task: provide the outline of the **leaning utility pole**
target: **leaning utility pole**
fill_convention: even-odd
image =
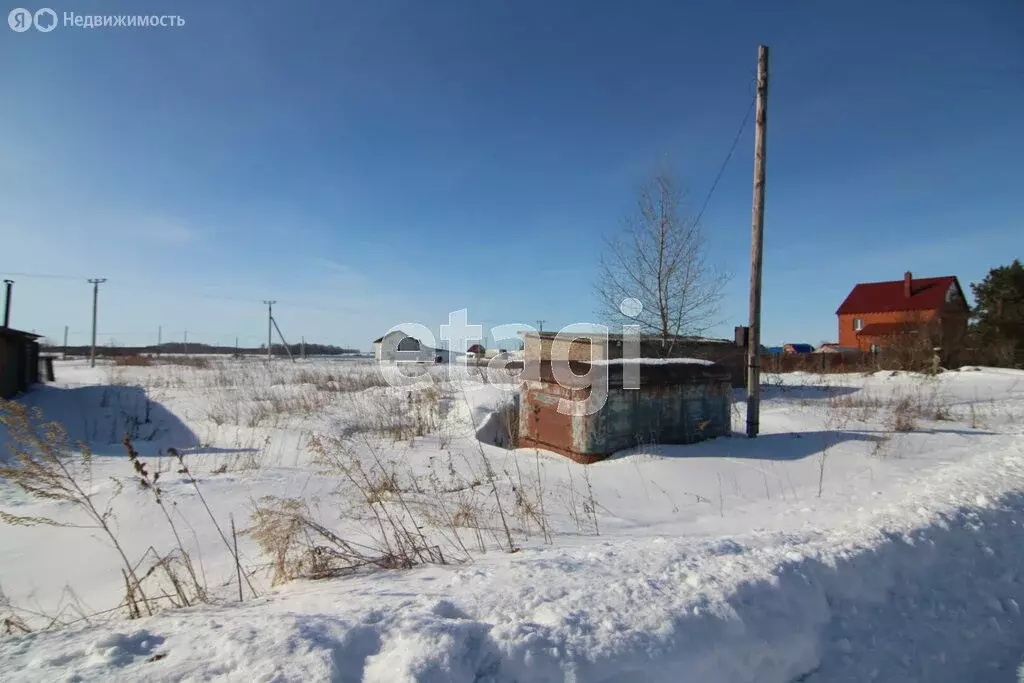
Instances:
[[[271,322],[273,327],[277,330],[279,338],[281,339],[283,346],[289,357],[289,359],[295,362],[295,358],[290,349],[290,348],[274,318],[271,316]]]
[[[106,281],[106,278],[94,278],[87,281],[94,286],[93,298],[92,323],[92,335],[90,357],[90,367],[95,367],[96,342],[97,332],[97,320],[98,298],[98,286]]]
[[[768,75],[768,46],[759,46],[757,80],[753,202],[752,219],[751,270],[749,311],[749,330],[747,354],[747,437],[757,437],[759,430],[760,378],[760,344],[761,298],[763,248],[763,230],[766,172],[766,142]]]
[[[274,322],[273,319],[272,306],[276,301],[265,300],[262,302],[268,306],[268,325],[267,348],[267,359],[272,360],[272,334]]]

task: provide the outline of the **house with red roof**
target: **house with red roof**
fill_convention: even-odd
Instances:
[[[966,330],[969,308],[957,278],[953,276],[926,278],[914,278],[911,272],[906,272],[902,280],[857,284],[836,311],[838,319],[839,346],[859,349],[863,351],[878,350],[917,339],[948,349],[961,339]]]

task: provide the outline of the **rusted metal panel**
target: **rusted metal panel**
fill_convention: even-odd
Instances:
[[[571,391],[557,385],[538,382],[524,383],[521,397],[520,426],[520,445],[533,445],[560,452],[570,452],[574,450],[572,436],[572,415],[560,413],[558,409],[560,400],[571,399]]]

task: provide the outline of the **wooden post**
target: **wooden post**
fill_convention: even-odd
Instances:
[[[749,312],[749,333],[747,387],[748,398],[747,407],[747,436],[752,438],[757,436],[759,429],[760,379],[760,332],[764,204],[765,199],[767,100],[768,84],[768,46],[759,46],[756,103],[754,178],[752,225],[751,268]]]

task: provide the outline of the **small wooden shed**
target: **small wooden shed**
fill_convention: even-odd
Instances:
[[[7,327],[0,327],[0,398],[10,399],[20,392],[27,391],[31,385],[39,382],[39,364],[40,346],[38,340],[41,336]]]

